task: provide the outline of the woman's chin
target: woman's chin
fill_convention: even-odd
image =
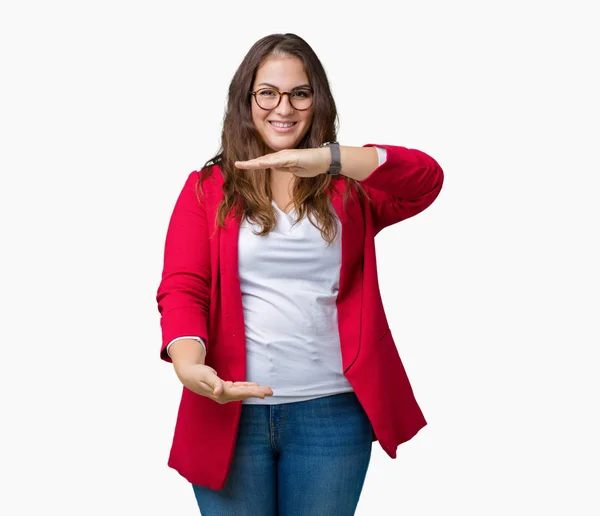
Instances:
[[[291,149],[296,147],[297,143],[296,139],[287,138],[285,139],[270,139],[266,142],[268,147],[275,152],[282,150]]]

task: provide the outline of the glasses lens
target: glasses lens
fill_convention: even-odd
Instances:
[[[312,104],[313,100],[313,95],[311,90],[307,89],[298,89],[290,93],[290,101],[292,105],[295,109],[302,110],[309,108]]]
[[[255,97],[258,105],[264,109],[272,109],[278,105],[280,96],[278,91],[271,89],[261,89],[256,92]]]
[[[279,105],[280,99],[280,94],[277,90],[269,88],[265,88],[258,90],[255,94],[255,98],[257,103],[261,108],[269,110],[274,108]],[[291,91],[288,95],[291,105],[298,110],[304,110],[310,108],[313,102],[313,92],[309,89],[298,89]]]

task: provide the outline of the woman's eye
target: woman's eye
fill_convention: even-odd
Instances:
[[[273,90],[262,90],[258,93],[262,96],[269,96],[276,95],[276,92]]]
[[[310,92],[307,90],[300,90],[293,92],[293,96],[295,97],[306,98],[310,96]]]

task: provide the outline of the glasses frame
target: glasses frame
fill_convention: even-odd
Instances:
[[[303,87],[297,88],[292,90],[288,92],[281,92],[276,88],[270,87],[266,87],[250,92],[250,95],[254,97],[256,103],[259,108],[266,111],[271,111],[275,109],[280,105],[284,95],[287,95],[291,106],[297,111],[305,111],[311,108],[313,104],[311,98],[311,105],[306,108],[300,109],[296,108],[293,104],[291,94],[297,91],[307,90],[314,94],[313,88]],[[276,91],[279,95],[279,100],[277,105],[272,108],[265,108],[260,105],[257,98],[257,93],[265,90],[269,90]]]

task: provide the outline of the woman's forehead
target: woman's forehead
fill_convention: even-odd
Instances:
[[[309,85],[309,80],[301,60],[295,57],[269,57],[258,68],[255,79],[255,86],[275,87],[281,90],[285,90],[295,88],[302,85]]]

